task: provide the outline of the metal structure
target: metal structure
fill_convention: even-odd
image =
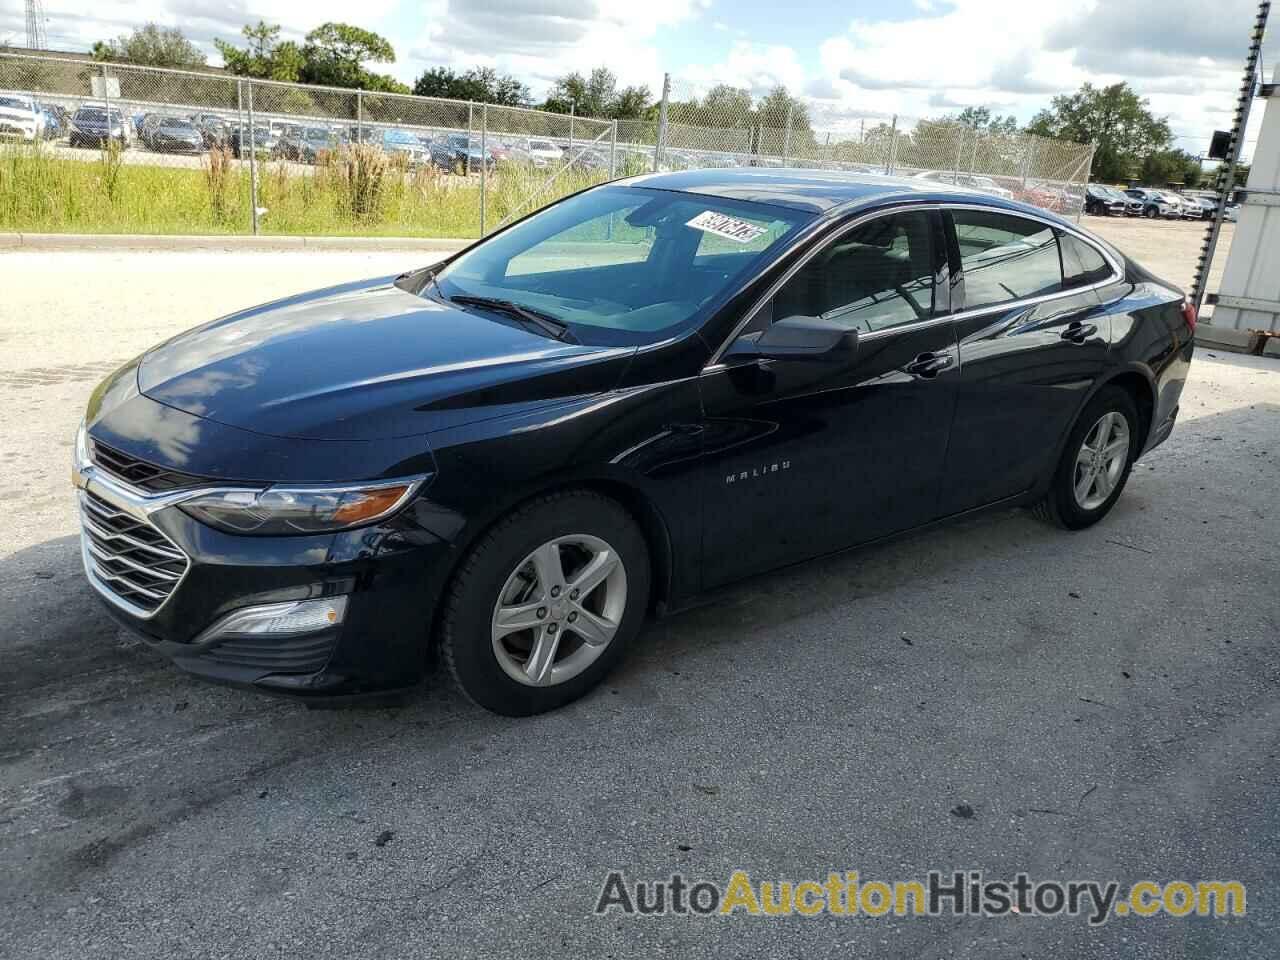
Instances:
[[[42,0],[25,0],[25,21],[26,45],[28,49],[38,50],[47,48],[47,40],[45,24],[45,17]]]
[[[1250,39],[1243,77],[1231,127],[1227,159],[1219,164],[1215,190],[1217,201],[1215,213],[1207,229],[1198,261],[1190,297],[1198,310],[1205,301],[1209,274],[1220,236],[1227,204],[1233,193],[1236,169],[1239,162],[1251,107],[1257,88],[1262,42],[1270,10],[1270,0],[1262,0],[1259,5]]]
[[[1280,104],[1276,101],[1280,72],[1278,68],[1271,84],[1264,86],[1259,94],[1266,99],[1265,111],[1246,189],[1237,193],[1241,201],[1235,235],[1226,263],[1219,291],[1204,298],[1214,308],[1211,323],[1214,328],[1280,333]]]
[[[197,72],[0,53],[0,89],[31,93],[40,103],[73,111],[86,104],[114,111],[127,122],[123,163],[204,168],[213,186],[215,169],[233,171],[235,195],[219,206],[220,230],[237,224],[246,232],[309,232],[308,209],[322,192],[343,220],[338,229],[353,233],[402,227],[406,234],[483,235],[552,200],[595,183],[648,172],[721,167],[800,167],[925,178],[1020,199],[1067,216],[1078,216],[1083,204],[1091,146],[970,127],[957,122],[833,115],[820,101],[773,98],[756,104],[744,91],[715,99],[665,76],[654,119],[616,121],[490,104],[244,78],[217,72]],[[160,150],[144,132],[149,116],[189,119],[200,127],[204,143],[182,153]],[[71,149],[66,129],[40,151],[56,160],[93,159],[93,152]],[[323,150],[284,149],[285,133],[318,129]],[[410,211],[391,223],[377,218],[388,208]],[[237,159],[213,163],[209,151],[226,149]],[[356,145],[369,146],[385,160],[385,168]],[[367,185],[374,200],[352,198]],[[0,228],[33,229],[18,219]],[[321,184],[319,191],[302,189],[307,182]]]

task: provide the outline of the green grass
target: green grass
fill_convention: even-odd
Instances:
[[[25,145],[0,146],[0,231],[124,234],[245,234],[250,232],[249,175],[247,165],[232,163],[220,170],[217,157],[204,156],[201,169],[116,162],[109,153],[87,154],[95,159],[65,159]],[[366,156],[359,160],[346,155],[307,172],[272,161],[259,164],[259,205],[268,211],[260,218],[260,233],[279,235],[472,237],[480,235],[479,178],[406,172],[384,157]],[[511,212],[523,214],[561,196],[606,179],[602,173],[567,171],[548,187],[546,174],[504,164],[488,178],[486,226],[491,230]]]

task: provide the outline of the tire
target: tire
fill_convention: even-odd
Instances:
[[[1154,207],[1149,207],[1144,210],[1144,215],[1149,219],[1157,219],[1159,215],[1158,210]]]
[[[439,630],[440,656],[454,684],[469,700],[493,712],[510,716],[527,716],[552,710],[578,699],[597,685],[620,659],[644,622],[650,596],[650,563],[646,540],[632,517],[616,502],[592,492],[577,490],[543,496],[521,506],[481,537],[463,560],[446,593]],[[579,596],[573,585],[582,572],[611,571]],[[543,583],[543,570],[554,571],[548,556],[561,566],[561,585]],[[606,641],[604,631],[589,642],[583,628],[599,629],[598,625],[614,628]],[[551,649],[550,658],[534,656],[539,649]],[[527,628],[509,626],[529,621]],[[508,624],[499,621],[506,611]]]
[[[1045,497],[1032,507],[1032,513],[1046,522],[1071,530],[1083,529],[1101,520],[1112,508],[1123,491],[1134,461],[1142,446],[1141,421],[1132,396],[1120,387],[1109,386],[1101,389],[1080,414],[1069,435]],[[1106,458],[1105,452],[1093,459],[1100,467],[1092,484],[1085,484],[1091,466],[1080,462],[1089,459],[1083,448],[1087,439],[1097,448],[1096,430],[1105,429],[1104,418],[1112,418],[1109,422],[1113,428],[1102,443],[1104,448],[1116,448],[1126,441],[1117,454],[1124,458],[1118,462]],[[1116,416],[1123,421],[1123,437],[1117,424]],[[1082,485],[1087,489],[1082,498],[1079,489]]]

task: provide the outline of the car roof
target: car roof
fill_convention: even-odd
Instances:
[[[836,213],[893,200],[974,204],[1025,213],[1066,223],[1051,212],[981,191],[914,177],[909,179],[871,174],[792,168],[747,168],[706,169],[644,175],[623,181],[630,185],[781,206],[818,214]]]

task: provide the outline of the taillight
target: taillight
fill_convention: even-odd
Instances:
[[[1196,305],[1189,299],[1184,299],[1182,310],[1183,315],[1190,331],[1194,332],[1198,320]]]

